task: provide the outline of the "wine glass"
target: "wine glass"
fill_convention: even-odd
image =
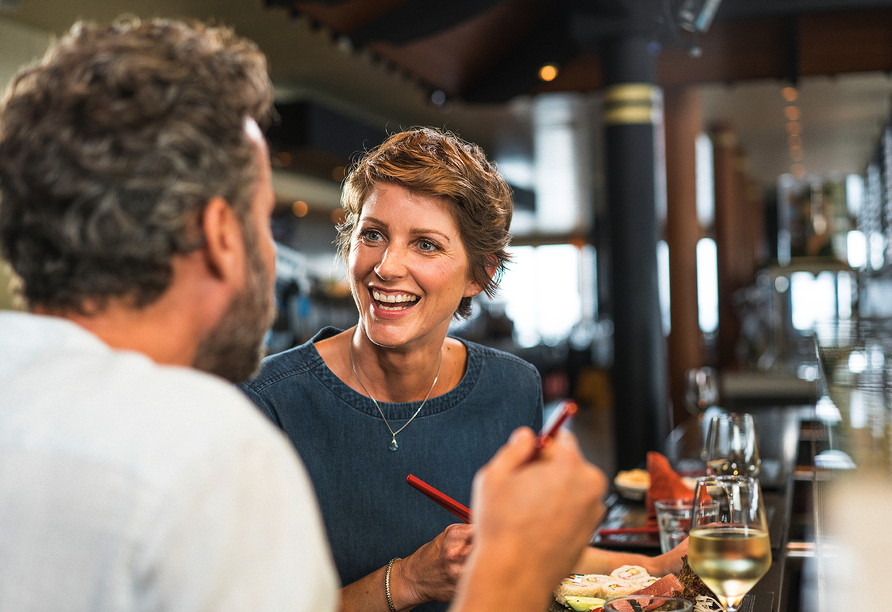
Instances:
[[[752,415],[729,413],[713,417],[709,422],[704,450],[704,457],[708,475],[739,475],[757,477],[760,471],[760,460]]]
[[[746,593],[765,575],[771,565],[772,558],[762,495],[757,479],[745,476],[706,476],[698,480],[695,491],[694,510],[689,537],[688,562],[691,568],[718,597],[727,612],[737,612]],[[710,512],[700,513],[697,508],[710,507]]]
[[[689,369],[685,373],[685,406],[693,416],[697,416],[704,411],[717,404],[719,397],[718,375],[715,369],[707,367]]]

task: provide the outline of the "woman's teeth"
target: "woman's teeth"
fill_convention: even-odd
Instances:
[[[390,294],[386,295],[373,290],[373,297],[383,310],[401,310],[407,308],[419,299],[417,296],[406,294]]]

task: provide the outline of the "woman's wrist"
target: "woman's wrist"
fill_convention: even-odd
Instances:
[[[394,563],[400,559],[398,558],[394,558],[389,561],[385,571],[385,595],[390,612],[397,612],[393,602],[390,585],[392,570]]]
[[[390,570],[389,582],[385,586],[389,586],[390,592],[390,600],[387,605],[392,603],[393,607],[391,610],[396,610],[396,612],[405,612],[426,601],[417,594],[417,589],[412,586],[411,571],[407,566],[411,565],[411,559],[396,558],[393,563]]]

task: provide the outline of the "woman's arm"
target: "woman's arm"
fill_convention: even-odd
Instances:
[[[407,558],[395,561],[391,568],[389,583],[392,603],[396,612],[404,612],[422,603],[430,601],[450,601],[454,595],[456,583],[461,575],[464,563],[471,550],[472,526],[463,524],[455,524],[448,527],[432,541],[424,545]],[[386,566],[371,574],[342,588],[340,592],[340,612],[390,612],[385,589]]]
[[[688,542],[686,537],[678,546],[666,553],[654,557],[633,553],[610,551],[593,547],[588,547],[584,549],[580,558],[574,568],[574,573],[585,574],[608,574],[622,565],[637,565],[645,568],[650,575],[660,577],[670,573],[678,573],[682,568],[682,557],[687,554]]]

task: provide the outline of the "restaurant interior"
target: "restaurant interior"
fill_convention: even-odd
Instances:
[[[277,319],[266,341],[272,353],[303,343],[324,326],[351,327],[357,314],[334,248],[341,182],[355,157],[400,129],[421,125],[446,129],[482,146],[514,190],[512,264],[495,298],[476,298],[472,318],[454,322],[452,334],[516,354],[537,366],[548,412],[569,397],[581,407],[571,424],[588,457],[612,478],[648,465],[648,452],[660,452],[679,473],[703,469],[704,446],[712,417],[729,412],[752,414],[761,456],[761,480],[770,526],[773,566],[747,598],[747,610],[830,610],[845,595],[848,609],[866,609],[883,599],[890,537],[881,529],[892,490],[892,0],[348,0],[225,2],[204,0],[0,0],[0,83],[42,53],[49,41],[82,17],[106,22],[122,14],[213,19],[256,41],[269,58],[278,117],[268,131],[278,205],[273,228],[277,243]],[[617,485],[604,529],[622,529],[641,519],[640,498]],[[622,550],[659,551],[652,534],[605,534],[592,542]],[[11,272],[0,263],[0,308],[20,308]]]

